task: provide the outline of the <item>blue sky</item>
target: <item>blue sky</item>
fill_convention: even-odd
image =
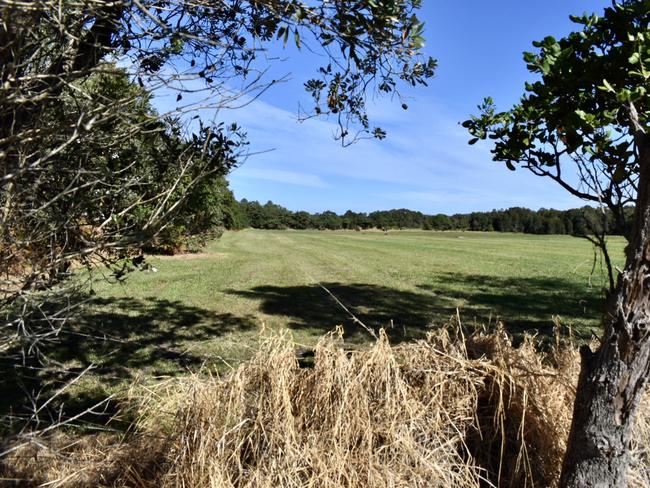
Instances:
[[[467,146],[467,133],[459,125],[485,96],[492,95],[500,107],[506,108],[516,102],[522,93],[524,82],[529,79],[521,53],[532,49],[531,42],[549,35],[561,36],[573,29],[568,15],[600,11],[611,2],[602,0],[500,0],[493,2],[466,0],[428,2],[418,15],[426,24],[426,53],[439,60],[439,70],[429,86],[410,91],[409,111],[402,110],[398,102],[385,99],[371,103],[370,112],[373,125],[379,125],[389,133],[386,140],[361,141],[344,149],[331,137],[335,127],[325,119],[297,122],[299,103],[311,106],[302,85],[321,61],[311,53],[290,47],[281,54],[288,59],[274,65],[269,75],[277,78],[286,74],[290,80],[273,87],[256,101],[243,108],[219,114],[225,119],[238,121],[247,132],[252,152],[266,151],[251,157],[228,178],[236,197],[264,202],[271,200],[293,210],[323,211],[327,209],[342,212],[346,210],[367,211],[404,207],[429,213],[451,213],[521,206],[532,208],[568,208],[584,205],[552,182],[533,176],[522,170],[511,172],[502,164],[491,162],[488,145]]]

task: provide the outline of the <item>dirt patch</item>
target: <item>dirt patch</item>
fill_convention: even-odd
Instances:
[[[222,259],[228,256],[226,253],[210,252],[204,253],[181,253],[173,255],[147,255],[148,258],[154,258],[162,260],[179,260],[183,261],[187,260],[204,259]]]

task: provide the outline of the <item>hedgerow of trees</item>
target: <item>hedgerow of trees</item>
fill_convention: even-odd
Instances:
[[[482,212],[448,215],[442,214],[428,215],[421,212],[404,209],[397,209],[367,213],[348,211],[341,215],[328,211],[320,213],[311,213],[303,211],[294,212],[270,201],[263,205],[256,201],[249,201],[244,199],[239,202],[230,199],[228,203],[228,213],[236,217],[228,221],[228,228],[235,229],[250,227],[260,229],[322,229],[333,230],[394,229],[455,230],[513,232],[536,234],[563,234],[583,236],[589,236],[596,232],[612,235],[620,232],[620,228],[610,211],[588,206],[569,210],[542,209],[537,211],[519,207]],[[627,219],[631,218],[633,211],[632,206],[624,210]]]

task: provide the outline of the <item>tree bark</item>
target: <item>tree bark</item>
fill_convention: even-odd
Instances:
[[[637,135],[639,171],[639,183],[632,234],[626,253],[626,265],[619,277],[616,289],[609,299],[604,320],[605,329],[600,347],[593,353],[587,345],[581,348],[582,363],[574,407],[573,419],[559,485],[564,488],[605,487],[626,487],[629,465],[629,450],[636,413],[650,374],[650,139],[645,133]]]

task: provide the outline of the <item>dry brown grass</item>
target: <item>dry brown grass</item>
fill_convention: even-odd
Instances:
[[[150,257],[165,261],[173,260],[178,261],[196,260],[203,259],[222,259],[228,256],[226,253],[212,252],[197,252],[193,253],[179,253],[168,255],[149,255]]]
[[[392,348],[383,334],[374,346],[365,351],[345,352],[337,335],[325,337],[316,348],[313,368],[299,368],[292,344],[283,338],[270,339],[254,359],[224,378],[196,375],[148,388],[136,387],[126,405],[138,414],[133,433],[123,438],[108,435],[90,436],[76,442],[61,434],[48,440],[49,446],[26,446],[12,454],[4,463],[5,476],[31,479],[26,486],[44,483],[48,486],[221,487],[386,487],[555,486],[569,428],[579,358],[573,346],[559,344],[543,355],[531,337],[515,348],[502,331],[465,338],[458,331],[444,330],[431,335],[428,340]],[[630,486],[649,486],[650,404],[646,400],[637,427]]]

